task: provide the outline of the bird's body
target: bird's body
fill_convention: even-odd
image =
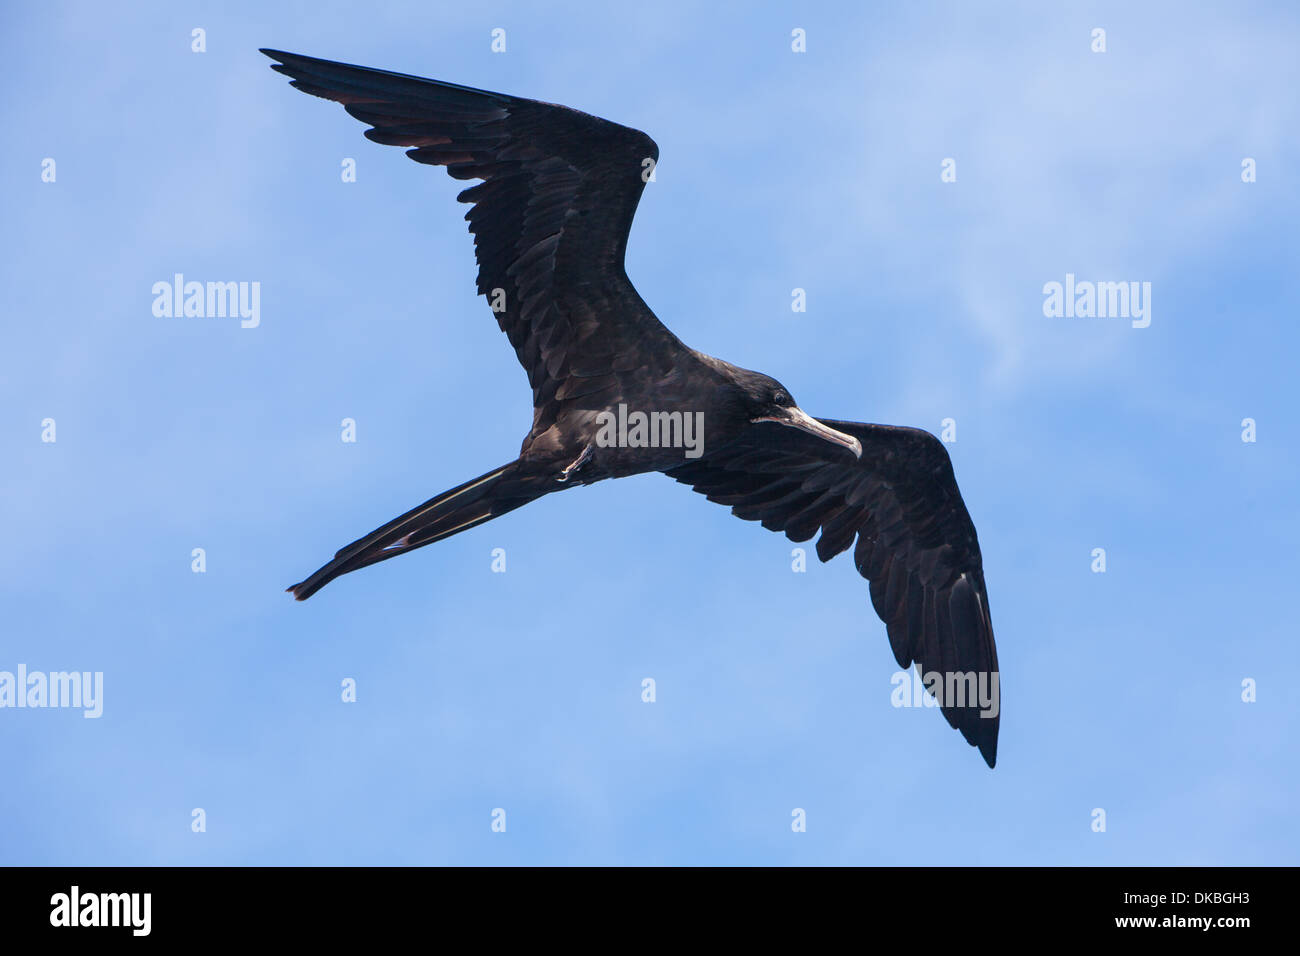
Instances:
[[[585,485],[605,478],[616,478],[671,468],[682,463],[683,452],[680,447],[632,447],[625,444],[602,444],[596,440],[601,428],[599,417],[603,412],[613,411],[616,417],[619,405],[632,411],[657,412],[681,420],[702,412],[706,422],[721,421],[709,399],[717,393],[716,373],[698,356],[683,348],[673,368],[666,373],[652,377],[641,375],[635,370],[618,374],[619,385],[601,398],[602,405],[594,409],[584,396],[565,400],[545,428],[534,427],[525,438],[520,457],[571,463],[590,446],[590,456],[573,474],[571,480]]]
[[[815,550],[822,561],[851,548],[900,665],[939,675],[937,690],[945,717],[994,765],[1000,705],[997,660],[978,543],[941,442],[918,429],[813,419],[776,380],[695,351],[662,325],[629,282],[623,265],[628,229],[659,150],[646,134],[565,107],[404,75],[264,49],[300,90],[342,103],[350,114],[372,126],[365,134],[378,143],[406,146],[415,161],[444,166],[454,178],[483,180],[462,193],[479,263],[478,285],[526,371],[534,399],[534,420],[515,460],[439,495],[342,549],[326,565],[289,590],[302,601],[337,577],[474,527],[548,494],[597,481],[658,470],[796,542],[820,535]]]

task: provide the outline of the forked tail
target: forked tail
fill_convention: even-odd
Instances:
[[[442,493],[340,550],[332,560],[303,581],[286,589],[298,600],[305,600],[339,576],[446,538],[511,511],[557,488],[555,482],[527,469],[516,461]]]

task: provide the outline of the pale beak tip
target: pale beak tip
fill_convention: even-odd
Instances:
[[[860,441],[855,437],[830,428],[795,406],[787,412],[787,417],[764,416],[752,419],[752,423],[771,422],[797,428],[822,439],[844,447],[852,452],[859,460],[862,455],[862,447]]]

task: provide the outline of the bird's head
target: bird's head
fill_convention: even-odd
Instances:
[[[860,458],[862,453],[861,445],[857,438],[828,427],[799,408],[788,390],[776,380],[760,373],[737,369],[733,379],[745,416],[750,423],[771,422],[799,429],[820,439],[848,449]]]

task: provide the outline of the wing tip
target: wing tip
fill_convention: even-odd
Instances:
[[[982,741],[976,745],[980,754],[989,768],[994,769],[996,765],[997,757],[997,746],[996,735],[990,739]]]

